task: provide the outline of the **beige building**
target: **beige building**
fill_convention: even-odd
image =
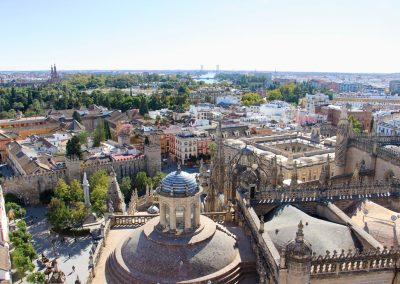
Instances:
[[[232,157],[242,149],[246,147],[268,163],[272,158],[276,157],[278,167],[282,172],[284,183],[290,183],[294,166],[297,166],[298,183],[304,182],[318,180],[320,176],[323,165],[329,160],[332,170],[329,176],[333,175],[335,150],[333,147],[325,146],[323,140],[318,143],[311,142],[311,137],[302,134],[292,133],[293,134],[271,135],[251,138],[235,139],[229,139],[225,140],[225,152],[228,159]]]

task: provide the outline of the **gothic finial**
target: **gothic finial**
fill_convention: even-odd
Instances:
[[[294,187],[298,185],[298,181],[297,164],[295,160],[294,162],[292,171],[291,180],[290,186],[293,186]]]
[[[301,220],[300,221],[298,225],[298,230],[296,234],[296,241],[298,242],[302,242],[304,239],[303,229],[304,227]]]

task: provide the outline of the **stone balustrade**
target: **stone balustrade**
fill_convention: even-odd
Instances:
[[[356,183],[340,185],[333,185],[327,188],[322,188],[321,186],[305,187],[300,186],[297,188],[269,189],[259,192],[254,200],[252,200],[252,204],[284,202],[292,202],[301,201],[303,202],[312,201],[335,200],[348,199],[356,197],[363,198],[375,198],[391,196],[396,196],[400,194],[400,183],[396,178],[389,182],[377,182],[369,184],[364,184]]]
[[[253,208],[249,204],[248,200],[245,199],[243,195],[236,191],[237,203],[237,214],[240,215],[237,219],[239,223],[239,225],[243,227],[246,233],[250,238],[254,252],[257,256],[257,261],[261,267],[257,267],[267,273],[270,283],[279,283],[279,268],[280,256],[278,251],[267,234],[261,234],[260,232],[261,224],[259,219]]]
[[[93,253],[90,258],[89,263],[90,271],[88,276],[85,282],[87,284],[92,283],[93,279],[95,276],[94,270],[100,259],[102,251],[106,244],[106,241],[108,237],[111,227],[112,222],[111,219],[108,219],[105,224],[104,229],[104,234],[102,239],[98,242],[96,247]]]
[[[394,269],[399,265],[398,260],[399,262],[400,251],[396,250],[392,247],[389,251],[385,248],[382,252],[380,249],[375,249],[370,251],[360,252],[357,251],[353,253],[350,249],[346,254],[343,249],[339,255],[335,250],[332,255],[328,250],[325,256],[316,256],[314,253],[311,263],[311,275],[314,276],[330,274],[334,274],[349,273],[357,271],[364,271],[379,270]]]
[[[380,148],[376,150],[377,157],[379,157],[381,158],[397,165],[400,166],[400,153],[391,149],[387,148]]]
[[[203,213],[201,214],[211,219],[216,223],[222,224],[223,223],[226,221],[226,212],[206,212],[208,213]]]
[[[116,226],[139,226],[143,225],[148,221],[153,218],[160,215],[157,214],[149,215],[142,214],[144,215],[115,215],[111,217],[111,228],[115,227]]]

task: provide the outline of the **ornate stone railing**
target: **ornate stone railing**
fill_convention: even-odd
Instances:
[[[216,223],[220,223],[221,224],[225,222],[226,220],[226,212],[206,212],[208,213],[203,213],[201,214],[211,219]]]
[[[385,160],[387,160],[397,165],[400,165],[400,153],[394,150],[387,148],[378,148],[376,151],[377,156],[384,159]]]
[[[352,134],[354,135],[350,135],[349,142],[348,146],[353,146],[362,149],[371,153],[373,152],[374,148],[374,144],[376,144],[380,146],[389,145],[400,145],[400,136],[389,136],[385,135],[369,134],[362,134],[356,135]]]
[[[335,250],[332,255],[328,250],[326,256],[318,256],[314,255],[311,262],[311,275],[314,276],[332,274],[336,274],[351,273],[357,271],[385,270],[398,268],[399,262],[400,251],[392,248],[388,251],[385,247],[384,251],[377,249],[361,253],[357,251],[354,253],[350,250],[346,254],[343,249],[339,255]]]
[[[241,216],[237,218],[239,225],[243,226],[246,233],[250,238],[252,245],[253,251],[256,255],[257,261],[257,269],[260,279],[260,283],[279,283],[279,269],[280,255],[268,234],[263,235],[261,230],[260,221],[254,210],[250,205],[243,195],[236,191],[237,201],[237,214]],[[268,278],[268,281],[265,279]]]
[[[252,202],[252,204],[267,203],[283,202],[306,201],[336,200],[345,199],[356,196],[363,197],[380,197],[396,195],[400,195],[400,182],[396,179],[394,179],[390,182],[377,182],[369,184],[362,184],[358,183],[339,185],[333,185],[327,188],[317,187],[311,187],[307,188],[305,187],[277,189],[273,189],[260,192]]]
[[[111,219],[108,219],[105,224],[103,235],[103,238],[98,242],[96,247],[93,253],[90,255],[89,264],[90,269],[89,274],[85,282],[85,283],[90,284],[95,276],[95,271],[94,273],[95,268],[97,265],[101,256],[102,251],[106,244],[107,239],[111,228]]]
[[[116,226],[137,226],[144,225],[146,222],[155,217],[159,215],[158,214],[155,214],[151,215],[115,215],[111,217],[111,228],[115,227]]]

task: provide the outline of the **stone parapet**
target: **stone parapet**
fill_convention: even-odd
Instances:
[[[364,272],[384,270],[390,270],[397,269],[399,263],[400,249],[395,250],[393,247],[389,250],[385,247],[382,251],[380,248],[362,252],[356,251],[354,252],[350,250],[346,253],[343,249],[339,254],[336,250],[332,253],[328,251],[324,256],[320,255],[318,256],[314,254],[311,261],[311,277],[315,276],[333,274],[342,274],[360,271]]]

